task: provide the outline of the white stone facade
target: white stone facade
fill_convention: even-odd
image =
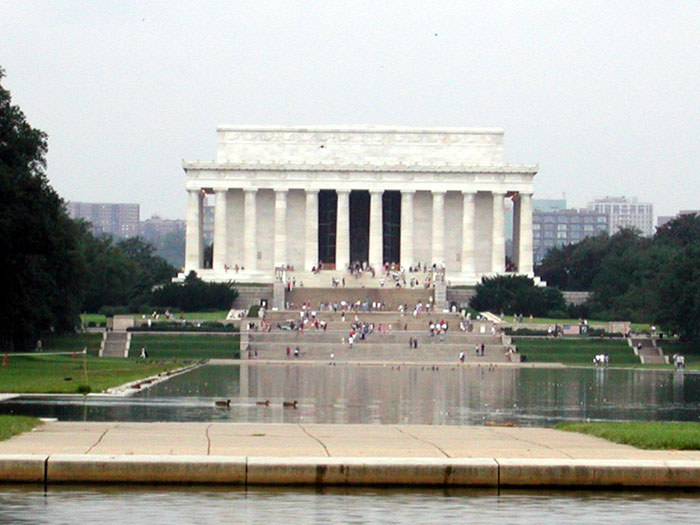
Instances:
[[[215,162],[185,162],[188,196],[186,260],[185,273],[194,270],[205,279],[268,282],[274,280],[276,267],[291,266],[308,271],[319,264],[319,191],[334,190],[336,198],[334,242],[336,269],[345,268],[350,262],[351,227],[358,218],[353,213],[351,194],[368,191],[369,215],[361,220],[369,222],[367,262],[375,266],[387,261],[384,250],[382,194],[389,192],[400,198],[399,254],[397,263],[406,268],[417,263],[444,265],[447,279],[454,284],[473,284],[483,276],[505,273],[505,247],[504,198],[515,200],[515,272],[532,276],[532,206],[533,180],[538,166],[514,166],[503,164],[503,129],[442,128],[222,126],[218,128],[218,150]],[[215,224],[212,268],[204,268],[202,229],[202,205],[205,194],[215,194]]]

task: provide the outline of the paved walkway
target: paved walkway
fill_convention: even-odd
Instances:
[[[244,456],[249,457],[365,457],[408,458],[514,458],[624,460],[683,460],[700,461],[700,451],[647,451],[589,436],[543,428],[476,426],[386,425],[354,425],[222,423],[99,423],[49,422],[29,432],[0,443],[0,454],[152,455]]]

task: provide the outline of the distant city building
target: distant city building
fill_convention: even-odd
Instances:
[[[681,210],[674,216],[659,216],[657,219],[657,223],[656,225],[657,229],[663,226],[667,223],[683,215],[690,215],[694,214],[696,215],[700,215],[700,210]]]
[[[144,238],[147,241],[156,244],[167,234],[180,231],[184,232],[186,225],[185,221],[180,219],[164,219],[157,215],[154,216],[141,222],[140,229],[140,236]]]
[[[533,199],[533,209],[538,211],[547,212],[552,212],[564,210],[567,208],[567,204],[566,199]]]
[[[76,219],[82,219],[90,223],[95,234],[109,234],[117,238],[135,237],[139,235],[140,221],[140,204],[67,202],[68,215]]]
[[[612,235],[622,228],[627,227],[632,227],[641,231],[643,235],[650,236],[654,234],[653,205],[650,203],[639,203],[636,198],[629,198],[624,197],[607,197],[590,202],[587,206],[589,210],[605,213],[608,219],[608,233]]]
[[[582,209],[558,209],[554,208],[553,211],[543,211],[535,209],[533,213],[533,248],[535,264],[539,264],[551,248],[579,242],[586,237],[608,231],[607,217],[605,213]]]
[[[676,216],[658,216],[657,219],[657,223],[656,225],[657,229],[663,226],[667,223],[676,218]]]

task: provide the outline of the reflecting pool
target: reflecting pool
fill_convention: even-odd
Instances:
[[[93,522],[99,512],[99,523],[234,523],[269,524],[284,516],[285,523],[333,524],[338,523],[352,523],[439,524],[456,522],[541,524],[549,522],[564,523],[647,523],[692,522],[700,509],[700,496],[696,493],[652,493],[556,491],[522,492],[515,491],[498,493],[491,491],[457,490],[452,491],[430,490],[324,489],[320,490],[248,489],[205,487],[119,487],[51,486],[47,488],[32,486],[0,487],[0,523],[62,523]]]
[[[163,382],[130,398],[55,396],[40,399],[27,397],[0,403],[0,412],[85,421],[217,421],[306,423],[463,424],[511,423],[540,426],[573,420],[645,420],[700,421],[700,374],[632,369],[463,367],[442,364],[438,369],[428,366],[385,366],[284,364],[274,365],[243,365],[205,366]],[[298,400],[297,408],[283,408],[282,401]],[[215,400],[231,399],[230,407],[217,407]]]

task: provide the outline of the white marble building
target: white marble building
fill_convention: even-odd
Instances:
[[[514,200],[514,272],[531,275],[533,271],[532,234],[533,179],[538,167],[503,164],[503,130],[490,128],[408,128],[369,126],[325,126],[303,127],[264,126],[221,126],[217,129],[218,145],[215,162],[184,162],[188,195],[185,274],[194,269],[205,280],[274,281],[276,267],[289,266],[308,272],[322,261],[324,268],[346,268],[351,262],[366,262],[377,267],[386,262],[397,262],[404,268],[420,263],[444,265],[447,279],[453,284],[472,284],[484,276],[505,273],[505,198]],[[202,229],[203,200],[208,193],[215,196],[214,246],[212,267],[204,268]]]

